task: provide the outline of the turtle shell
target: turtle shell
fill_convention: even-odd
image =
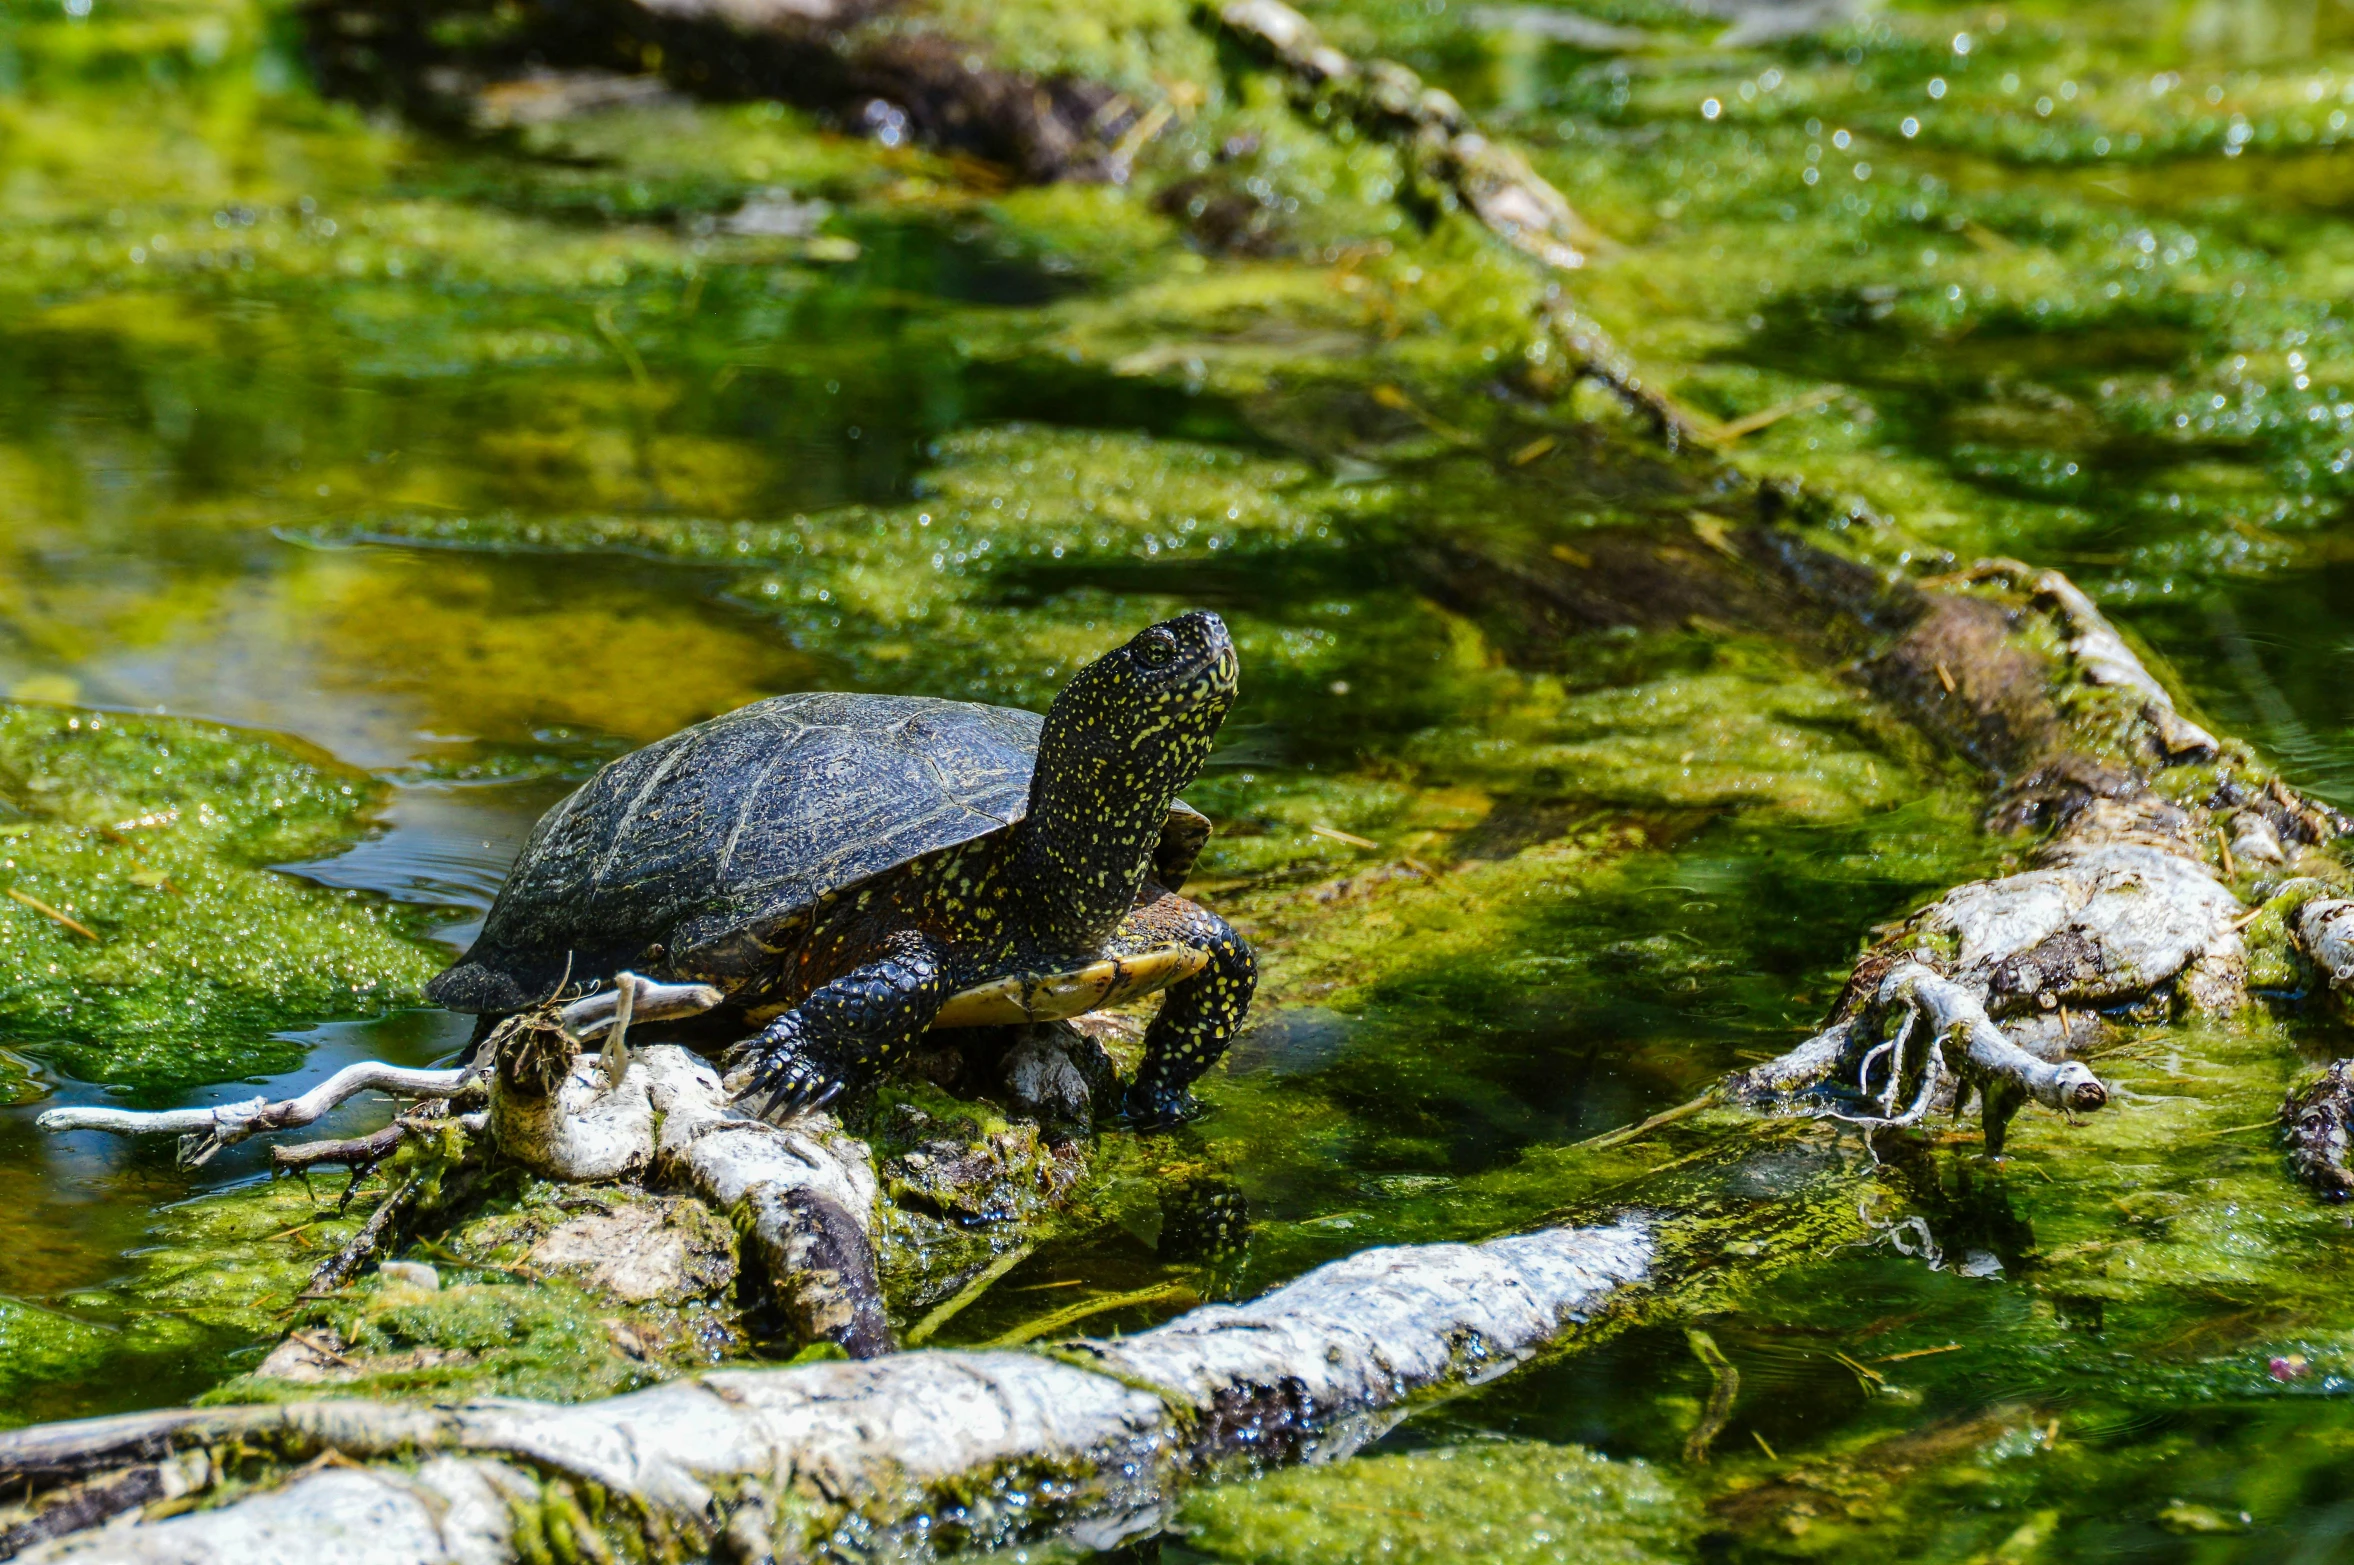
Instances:
[[[815,692],[771,697],[683,731],[609,764],[538,821],[469,952],[427,986],[428,997],[453,1010],[494,1014],[523,1009],[568,981],[594,983],[629,965],[659,962],[674,971],[722,980],[752,976],[773,938],[789,932],[820,899],[889,873],[916,858],[1004,830],[1025,816],[1042,717],[1029,711],[926,698]],[[1164,884],[1182,880],[1207,833],[1207,821],[1181,803],[1173,809],[1155,863]]]

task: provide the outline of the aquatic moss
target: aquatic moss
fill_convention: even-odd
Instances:
[[[303,1304],[293,1325],[335,1348],[335,1356],[281,1376],[266,1362],[209,1393],[217,1401],[285,1400],[325,1394],[400,1397],[502,1395],[575,1402],[611,1395],[709,1365],[743,1345],[732,1307],[733,1245],[725,1223],[698,1204],[621,1191],[581,1192],[528,1180],[442,1222],[430,1222],[403,1254],[437,1269],[441,1286],[427,1289],[372,1269],[337,1296]],[[626,1281],[666,1283],[656,1294],[619,1296],[579,1262],[552,1262],[538,1246],[557,1228],[615,1214],[645,1216],[677,1238],[674,1270],[656,1253]]]
[[[325,1017],[374,1015],[411,1003],[438,961],[418,937],[416,917],[364,895],[312,887],[265,866],[332,853],[362,829],[379,790],[366,779],[280,742],[199,723],[9,704],[0,708],[0,868],[19,897],[0,912],[0,1031],[83,1078],[149,1088],[285,1070],[300,1059],[300,1045],[270,1039],[272,1032]]]
[[[113,1277],[42,1300],[10,1300],[0,1320],[7,1337],[6,1421],[12,1424],[142,1407],[201,1394],[234,1368],[254,1362],[277,1335],[313,1269],[357,1231],[371,1204],[364,1196],[348,1214],[337,1211],[333,1176],[321,1176],[315,1191],[296,1181],[250,1184],[163,1206]]]
[[[1575,1447],[1499,1440],[1369,1457],[1199,1490],[1189,1497],[1180,1516],[1188,1547],[1236,1565],[1320,1565],[1333,1560],[1377,1558],[1407,1562],[1469,1561],[1661,1561],[1683,1558],[1699,1520],[1692,1505],[1662,1473],[1641,1463],[1612,1462]]]

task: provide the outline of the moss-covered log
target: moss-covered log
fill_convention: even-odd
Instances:
[[[1156,1527],[1181,1477],[1239,1454],[1295,1458],[1352,1448],[1352,1419],[1503,1372],[1594,1316],[1651,1271],[1654,1249],[1641,1221],[1468,1244],[1370,1251],[1321,1269],[1247,1306],[1212,1306],[1131,1338],[1065,1341],[1044,1352],[919,1352],[874,1362],[715,1373],[578,1409],[501,1402],[434,1409],[356,1401],[142,1414],[0,1435],[0,1475],[63,1495],[44,1512],[82,1525],[159,1495],[227,1501],[165,1522],[71,1538],[28,1558],[303,1565],[330,1547],[351,1561],[536,1559],[548,1532],[587,1534],[576,1547],[790,1559],[822,1556],[830,1545],[981,1547],[1084,1524],[1099,1542]]]

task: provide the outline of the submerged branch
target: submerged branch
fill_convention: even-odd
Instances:
[[[1410,171],[1442,207],[1464,209],[1497,239],[1557,272],[1573,272],[1610,243],[1517,150],[1482,133],[1454,97],[1393,60],[1357,61],[1326,43],[1310,21],[1282,0],[1228,0],[1216,14],[1226,29],[1275,59],[1305,92],[1330,100],[1371,133],[1399,145]],[[1557,298],[1543,308],[1542,323],[1567,352],[1578,372],[1604,385],[1650,421],[1669,442],[1715,438],[1717,430],[1645,378],[1600,325]]]
[[[1854,1019],[1826,1029],[1790,1053],[1727,1079],[1726,1097],[1742,1102],[1862,1096],[1878,1113],[1850,1113],[1833,1106],[1815,1110],[1872,1129],[1900,1128],[1923,1120],[1950,1072],[1957,1080],[1956,1110],[1971,1089],[1981,1094],[1988,1153],[1999,1156],[2008,1120],[2028,1100],[2065,1114],[2091,1113],[2107,1104],[2108,1089],[2080,1061],[2047,1062],[2015,1044],[1989,1016],[1978,994],[1920,962],[1903,962],[1886,971],[1866,1008]],[[1886,1061],[1885,1087],[1871,1092],[1872,1067]],[[1904,1045],[1917,1036],[1920,1048],[1908,1057]],[[1910,1103],[1901,1113],[1894,1108],[1900,1094]]]

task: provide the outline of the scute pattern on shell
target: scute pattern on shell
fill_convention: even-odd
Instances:
[[[693,727],[611,763],[538,823],[467,958],[432,982],[429,997],[455,1010],[492,1013],[521,1009],[565,979],[599,979],[662,943],[673,963],[690,963],[694,949],[732,935],[787,925],[822,898],[897,868],[916,857],[1003,830],[1026,814],[1042,717],[1026,711],[935,699],[823,692],[775,696]]]

